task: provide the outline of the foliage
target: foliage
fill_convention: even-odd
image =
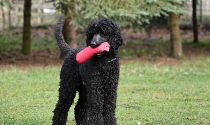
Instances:
[[[5,15],[4,9],[6,8],[10,8],[11,6],[10,0],[0,0],[0,8],[2,9],[0,9],[2,12],[2,16],[3,30],[5,27],[5,22],[6,24]]]
[[[208,50],[210,50],[210,41],[209,43],[210,39],[208,38],[204,39],[199,40],[199,42],[195,44],[190,40],[184,40],[183,42],[183,46],[186,47],[194,49],[198,49],[203,51]]]
[[[74,13],[74,0],[59,0],[59,2],[56,1],[56,0],[52,0],[54,1],[54,6],[55,6],[57,10],[61,11],[63,13],[68,12],[68,14]]]
[[[19,53],[17,52],[21,51],[22,43],[22,30],[18,29],[14,29],[13,31],[9,30],[5,30],[7,31],[3,33],[1,31],[0,34],[0,54],[3,55],[8,55],[12,56],[14,59],[15,57],[16,58]],[[43,50],[47,50],[51,52],[55,51],[57,49],[57,45],[54,38],[52,37],[51,37],[53,33],[48,30],[45,32],[38,30],[32,30],[32,52],[35,52]],[[39,35],[42,34],[46,34],[46,36],[41,36]],[[14,57],[13,56],[14,53],[15,55]],[[41,32],[40,34],[37,33]],[[40,36],[38,37],[37,37],[38,35]]]
[[[10,4],[11,4],[10,1],[11,0],[0,0],[0,7],[4,7],[9,8]]]
[[[120,125],[137,125],[139,121],[142,125],[166,125],[170,124],[177,125],[181,124],[186,125],[194,125],[201,124],[206,125],[210,124],[209,108],[210,96],[209,72],[210,66],[210,58],[208,57],[204,60],[190,62],[186,61],[179,65],[174,66],[172,65],[164,65],[160,66],[151,64],[140,64],[136,62],[131,62],[121,65],[121,71],[119,85],[118,89],[117,108],[116,116]],[[55,106],[58,97],[59,73],[60,67],[52,66],[47,67],[19,68],[12,67],[7,69],[0,68],[0,106],[1,104],[0,113],[0,124],[13,125],[31,125],[35,124],[37,125],[50,124],[53,113],[52,112]],[[67,124],[75,125],[73,107],[75,106],[75,102],[70,111]]]
[[[144,23],[149,23],[150,19],[163,15],[167,16],[169,12],[182,13],[183,11],[182,5],[184,1],[185,0],[114,0],[116,1],[110,0],[60,0],[59,4],[67,4],[69,7],[72,3],[72,1],[74,1],[76,5],[75,12],[76,13],[75,17],[71,23],[72,23],[78,28],[84,28],[90,20],[95,19],[106,17],[112,18],[122,26],[131,26],[135,28],[141,28],[135,26],[140,26]]]
[[[140,40],[132,40],[127,44],[122,46],[119,51],[119,55],[120,57],[125,59],[138,58],[147,58],[149,60],[154,60],[161,57],[167,57],[169,55],[170,49],[170,43],[169,41],[153,40],[144,42]]]

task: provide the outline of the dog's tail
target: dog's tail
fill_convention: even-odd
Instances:
[[[55,30],[54,34],[57,41],[57,43],[62,53],[65,55],[70,51],[72,50],[68,44],[66,43],[62,32],[63,30],[63,26],[65,18],[64,14],[61,14],[55,27]]]

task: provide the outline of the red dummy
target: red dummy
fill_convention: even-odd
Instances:
[[[94,55],[105,51],[108,52],[109,52],[110,46],[108,42],[105,42],[101,43],[98,47],[94,48],[93,48],[89,46],[84,49],[78,53],[77,52],[76,59],[79,64],[81,64],[93,57]]]

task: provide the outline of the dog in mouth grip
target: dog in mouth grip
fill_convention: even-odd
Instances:
[[[75,119],[77,125],[116,125],[117,121],[115,115],[118,82],[120,69],[119,66],[118,48],[123,44],[123,40],[120,28],[113,20],[106,18],[91,21],[87,28],[86,33],[86,42],[87,48],[82,48],[72,49],[65,41],[62,33],[64,18],[63,13],[59,18],[58,22],[55,27],[55,36],[59,47],[61,51],[65,56],[64,61],[60,73],[60,80],[59,95],[57,103],[53,112],[54,114],[52,121],[54,125],[65,125],[67,121],[68,112],[75,98],[76,92],[78,92],[79,96],[78,100],[74,109]]]

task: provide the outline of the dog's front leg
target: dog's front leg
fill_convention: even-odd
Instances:
[[[114,66],[116,67],[112,66],[114,67],[109,69],[111,70],[106,72],[110,72],[110,74],[107,74],[107,78],[103,81],[105,85],[104,86],[104,92],[105,90],[104,97],[104,104],[103,111],[104,121],[104,125],[116,125],[117,123],[116,116],[115,118],[116,105],[117,95],[117,91],[119,76],[119,66],[117,65]]]
[[[104,102],[103,117],[104,115],[104,125],[116,125],[117,123],[115,115],[116,103],[117,91],[116,93],[117,89],[117,82],[112,82],[111,85],[109,85],[105,87]]]
[[[88,111],[88,125],[104,125],[103,112],[104,93],[103,85],[102,85],[98,83],[92,82],[88,88],[89,88],[88,95],[88,102],[89,106]]]

